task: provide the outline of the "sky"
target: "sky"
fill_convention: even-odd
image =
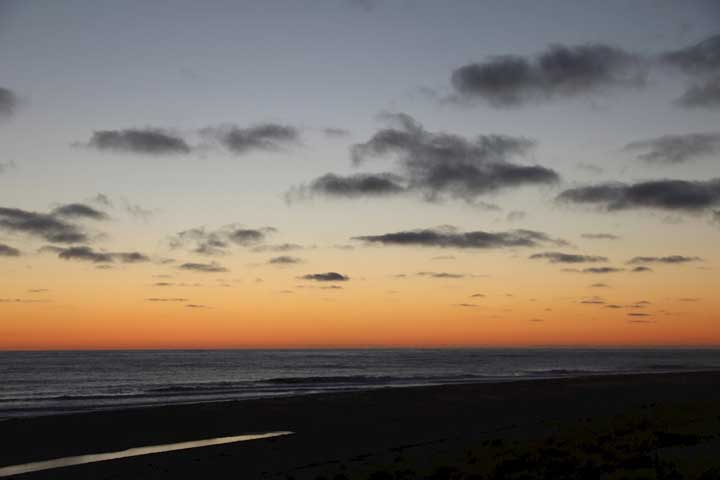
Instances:
[[[716,1],[434,1],[414,0],[223,1],[0,0],[0,143],[0,349],[223,348],[720,345],[720,127],[720,4]]]

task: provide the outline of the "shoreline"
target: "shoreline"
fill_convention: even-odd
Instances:
[[[129,410],[159,408],[176,406],[244,402],[304,397],[311,397],[319,395],[347,394],[392,389],[406,389],[443,387],[459,385],[486,385],[557,380],[578,380],[592,378],[687,374],[708,373],[720,373],[720,368],[712,367],[705,368],[670,368],[657,370],[602,372],[595,373],[585,372],[574,374],[507,376],[477,378],[466,381],[457,381],[444,383],[367,385],[344,389],[340,388],[333,391],[321,391],[300,393],[296,392],[283,393],[275,395],[261,396],[242,398],[220,398],[195,401],[191,399],[166,402],[153,402],[134,404],[72,409],[58,409],[50,412],[37,414],[17,414],[4,416],[0,415],[0,422],[17,419],[26,419],[96,413],[109,413]],[[17,409],[24,412],[30,409]]]
[[[685,403],[699,400],[720,402],[720,371],[709,372],[590,376],[558,379],[527,379],[521,381],[378,389],[265,399],[178,404],[108,411],[73,413],[51,416],[10,418],[0,423],[0,467],[64,457],[121,450],[139,446],[172,443],[255,432],[290,430],[297,433],[290,438],[260,440],[246,444],[201,448],[190,451],[149,455],[141,460],[131,458],[28,474],[24,478],[195,478],[210,473],[209,478],[258,478],[276,475],[281,479],[290,471],[297,478],[315,478],[309,475],[337,462],[380,461],[398,449],[416,448],[428,457],[457,445],[489,438],[500,433],[520,437],[551,429],[555,424],[617,413],[644,405]]]

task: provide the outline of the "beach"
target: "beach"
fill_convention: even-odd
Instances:
[[[528,380],[514,382],[378,389],[358,392],[330,393],[281,398],[189,404],[25,418],[12,418],[0,422],[0,467],[78,455],[118,451],[136,447],[273,431],[293,431],[292,435],[107,461],[25,474],[17,478],[39,479],[90,478],[290,478],[294,479],[342,476],[364,478],[374,470],[401,460],[418,469],[431,468],[436,459],[449,458],[466,448],[488,441],[535,438],[581,422],[653,408],[697,408],[720,403],[720,372],[684,372],[659,374],[592,376],[579,378]]]

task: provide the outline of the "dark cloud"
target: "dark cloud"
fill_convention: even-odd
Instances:
[[[209,127],[200,131],[203,135],[218,142],[230,151],[237,154],[243,154],[254,150],[271,151],[281,150],[285,147],[298,143],[300,138],[300,133],[298,129],[290,126],[269,123],[246,128],[242,128],[231,125],[216,127]]]
[[[385,245],[421,246],[432,247],[482,249],[516,247],[535,247],[548,244],[565,245],[564,241],[551,238],[545,233],[529,230],[516,230],[505,232],[486,232],[482,231],[460,232],[453,228],[445,227],[446,228],[424,229],[397,232],[380,235],[361,236],[352,238],[368,243],[373,243]]]
[[[214,230],[209,230],[204,227],[193,228],[180,232],[169,238],[169,244],[171,248],[188,248],[195,253],[210,256],[227,254],[229,249],[233,244],[245,247],[259,244],[266,240],[276,229],[269,227],[258,229],[251,229],[234,224]]]
[[[649,317],[653,315],[643,313],[632,312],[627,314],[628,316],[637,317]]]
[[[605,262],[609,261],[607,257],[563,253],[559,252],[545,252],[531,255],[528,259],[545,259],[552,263],[584,263]]]
[[[213,273],[226,272],[230,270],[222,266],[216,262],[206,263],[194,263],[190,262],[180,265],[178,268],[185,270],[198,272],[209,273]]]
[[[324,273],[307,274],[298,278],[305,280],[308,280],[324,282],[328,282],[347,281],[351,279],[347,276],[336,272],[328,272]]]
[[[577,46],[553,45],[535,58],[508,55],[491,57],[485,62],[469,64],[456,69],[451,75],[451,83],[456,95],[455,100],[467,101],[481,100],[494,107],[511,107],[530,103],[604,92],[618,88],[635,88],[644,86],[647,74],[646,63],[641,57],[608,45],[590,44]]]
[[[389,173],[367,174],[356,174],[345,176],[341,176],[329,173],[314,180],[307,185],[291,191],[288,195],[290,200],[316,194],[329,196],[353,198],[353,197],[393,195],[406,192],[406,188],[402,183],[402,177]]]
[[[298,264],[302,262],[301,258],[289,256],[283,255],[285,256],[280,256],[272,258],[268,261],[269,264],[278,265]]]
[[[382,117],[391,122],[393,127],[379,130],[367,142],[354,145],[351,149],[352,163],[357,166],[377,158],[388,158],[395,164],[395,172],[344,176],[328,174],[289,192],[290,199],[303,193],[308,194],[319,193],[330,195],[350,197],[369,196],[383,196],[405,192],[419,193],[430,202],[444,197],[457,198],[474,203],[480,195],[523,185],[551,184],[559,180],[558,174],[552,170],[536,165],[521,165],[510,161],[513,157],[524,155],[536,143],[526,138],[501,135],[480,135],[472,139],[453,134],[427,131],[408,114],[386,114]]]
[[[557,197],[558,201],[580,204],[593,204],[604,208],[609,211],[639,208],[648,208],[668,210],[695,211],[701,211],[720,204],[720,178],[703,181],[663,180],[640,182],[634,184],[614,183],[609,183],[570,189],[563,192]]]
[[[582,269],[565,269],[562,271],[579,273],[596,274],[604,274],[615,273],[623,271],[623,269],[612,267],[590,267]]]
[[[623,269],[616,268],[612,267],[589,267],[591,268],[586,268],[582,270],[582,273],[600,274],[613,273],[623,271]]]
[[[605,305],[606,303],[607,302],[603,299],[598,297],[593,297],[593,298],[581,300],[579,303],[582,304],[601,305]]]
[[[676,104],[688,108],[720,108],[720,34],[706,39],[694,45],[677,50],[664,53],[660,58],[661,62],[674,68],[689,76],[693,81],[682,96],[676,100]]]
[[[603,283],[595,283],[591,285],[590,284],[590,288],[609,288],[609,286],[607,284]]]
[[[638,256],[631,259],[627,263],[631,265],[638,265],[655,263],[672,264],[676,264],[700,261],[703,260],[699,257],[693,257],[677,255],[670,256],[659,257],[647,256]]]
[[[115,259],[122,263],[143,263],[151,260],[145,255],[138,252],[116,252],[112,254],[114,259]]]
[[[96,251],[89,247],[85,246],[75,246],[77,247],[62,248],[52,247],[48,250],[58,253],[58,257],[65,260],[76,260],[87,261],[95,263],[112,263],[116,261],[122,263],[142,263],[151,261],[148,256],[138,252],[108,252]]]
[[[417,272],[415,275],[422,277],[432,278],[437,279],[459,279],[467,277],[467,275],[463,274],[452,273],[444,272]]]
[[[639,273],[652,272],[652,269],[648,267],[642,266],[636,266],[638,267],[634,267],[631,271],[634,273]]]
[[[584,234],[581,234],[582,238],[594,240],[616,240],[620,239],[620,237],[616,235],[612,234],[604,233],[588,233]]]
[[[8,245],[0,243],[0,257],[17,257],[21,255],[21,251],[17,249]]]
[[[0,117],[8,117],[13,115],[17,107],[18,99],[14,92],[6,88],[0,87]]]
[[[688,108],[699,108],[716,109],[720,108],[720,75],[697,84],[691,85],[681,97],[676,100],[676,104]]]
[[[486,296],[483,294],[478,293],[471,295],[470,298],[483,298]]]
[[[77,226],[53,215],[22,210],[14,208],[0,208],[0,230],[16,233],[21,233],[42,238],[53,243],[80,243],[88,240],[88,235]]]
[[[252,251],[257,253],[272,252],[279,253],[293,251],[301,250],[304,248],[302,245],[289,243],[283,243],[285,244],[267,245],[260,245],[256,247],[252,248]]]
[[[691,46],[673,51],[667,52],[661,55],[661,60],[665,63],[678,69],[690,75],[698,75],[709,74],[720,72],[720,34],[708,38],[698,43]]]
[[[88,261],[96,263],[109,263],[113,262],[113,258],[111,254],[102,252],[97,252],[89,247],[83,246],[78,247],[72,247],[65,249],[59,249],[58,257],[67,260],[79,260]]]
[[[165,154],[185,154],[190,153],[191,149],[184,139],[168,131],[157,128],[151,128],[95,131],[87,145],[98,150],[158,155]]]
[[[73,203],[60,206],[56,208],[52,211],[52,215],[59,217],[70,218],[85,218],[95,220],[104,220],[108,218],[107,214],[87,205],[79,203]]]
[[[630,143],[623,148],[628,151],[643,151],[636,158],[647,162],[666,164],[682,163],[700,157],[705,157],[720,153],[720,133],[695,133],[691,134],[669,135]]]
[[[479,306],[475,304],[463,303],[458,303],[460,304],[455,304],[455,306],[467,308],[474,308]]]

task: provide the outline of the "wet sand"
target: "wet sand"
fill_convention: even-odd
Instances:
[[[350,472],[388,461],[402,452],[421,458],[432,458],[469,444],[495,438],[522,438],[551,431],[559,425],[601,416],[611,415],[642,406],[684,404],[695,401],[720,402],[720,372],[686,373],[592,377],[572,379],[523,381],[519,382],[387,389],[286,398],[166,406],[128,410],[13,419],[0,422],[0,467],[70,456],[110,452],[145,446],[274,431],[294,431],[294,435],[148,455],[24,474],[17,477],[31,479],[196,479],[313,478],[339,469]]]

